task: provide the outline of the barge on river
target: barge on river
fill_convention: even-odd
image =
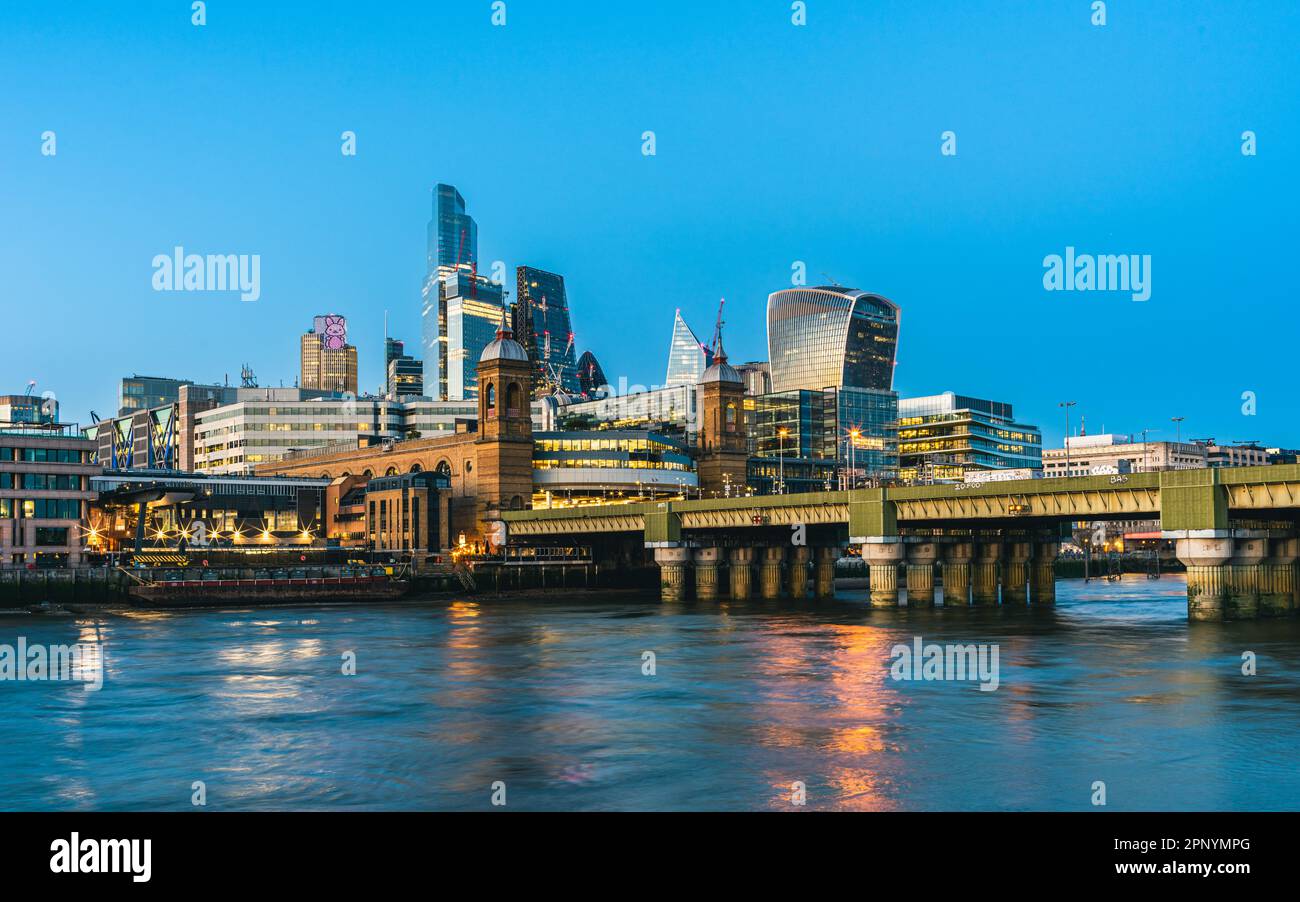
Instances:
[[[396,600],[404,596],[409,589],[409,581],[394,575],[390,568],[377,567],[331,568],[332,572],[289,570],[229,573],[214,570],[194,571],[165,570],[151,571],[147,576],[131,571],[134,582],[128,590],[134,604],[157,608],[246,604],[264,605]]]

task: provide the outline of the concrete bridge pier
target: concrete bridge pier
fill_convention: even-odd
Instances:
[[[720,575],[723,559],[723,552],[721,548],[714,547],[696,549],[694,556],[695,584],[696,598],[701,601],[716,601],[720,594]]]
[[[1233,539],[1227,535],[1203,538],[1180,538],[1176,540],[1176,556],[1187,567],[1188,605],[1188,620],[1215,621],[1224,619],[1226,606],[1225,602],[1228,582],[1225,566],[1233,557]]]
[[[939,554],[939,546],[933,542],[916,542],[906,544],[907,569],[906,574],[906,595],[908,607],[933,607],[935,602],[934,566]]]
[[[904,546],[896,536],[879,541],[869,542],[862,545],[862,554],[869,567],[870,603],[872,607],[897,607],[899,603],[898,569],[904,555]]]
[[[1030,566],[1030,592],[1031,602],[1035,605],[1054,605],[1056,600],[1055,585],[1056,576],[1055,567],[1060,547],[1058,541],[1039,541],[1034,544],[1034,555]]]
[[[1278,538],[1269,541],[1270,553],[1261,566],[1259,608],[1259,616],[1272,618],[1289,616],[1295,608],[1295,568],[1297,559],[1300,555],[1300,538]]]
[[[972,604],[978,606],[998,604],[998,564],[1002,551],[1002,545],[1000,540],[976,542],[976,556],[971,568],[971,594]]]
[[[970,601],[971,562],[973,557],[973,543],[962,541],[945,546],[943,552],[942,575],[942,592],[944,607],[967,607]]]
[[[1269,540],[1262,536],[1235,538],[1232,558],[1229,563],[1227,594],[1224,619],[1242,620],[1259,617],[1260,587],[1263,565],[1269,550]]]
[[[805,600],[808,595],[809,573],[809,566],[812,554],[812,549],[806,546],[795,546],[790,549],[787,576],[790,598],[797,600]]]
[[[782,546],[763,547],[760,562],[760,594],[763,599],[771,600],[781,598],[782,584],[783,564],[786,552],[786,548]]]
[[[732,600],[749,600],[752,594],[753,572],[755,553],[754,548],[733,548],[730,553],[730,596]]]
[[[1028,593],[1029,563],[1033,546],[1027,541],[1014,541],[1007,543],[1005,551],[1006,558],[1002,570],[1001,598],[1004,605],[1010,604],[1023,605],[1028,602]]]
[[[814,596],[818,599],[829,599],[834,598],[835,594],[834,580],[836,563],[842,553],[840,547],[819,547],[816,552],[816,556],[814,576]]]
[[[656,547],[654,551],[655,562],[660,567],[661,602],[677,602],[685,600],[689,595],[691,584],[690,575],[692,552],[690,548],[682,547]]]

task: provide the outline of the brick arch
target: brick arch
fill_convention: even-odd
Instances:
[[[412,474],[420,473],[424,470],[419,462],[412,464],[408,472]]]
[[[456,475],[452,464],[449,458],[443,457],[437,463],[434,468],[434,470],[444,472],[445,475],[452,476]]]

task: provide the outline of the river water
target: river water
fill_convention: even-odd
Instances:
[[[1102,782],[1108,809],[1300,810],[1300,620],[1189,625],[1182,578],[1135,575],[1116,583],[1059,580],[1056,609],[868,610],[864,591],[842,591],[836,602],[661,605],[651,600],[574,598],[434,600],[404,605],[124,613],[82,618],[0,616],[1,644],[102,643],[105,682],[98,692],[72,682],[0,682],[0,809],[190,809],[200,780],[208,809],[489,809],[498,780],[510,809],[793,809],[799,782],[809,810],[1089,810]],[[929,643],[997,646],[998,686],[991,692],[970,680],[905,681],[891,677],[892,648]],[[1242,674],[1244,652],[1253,652],[1256,674]],[[342,674],[347,654],[355,655],[356,675]]]

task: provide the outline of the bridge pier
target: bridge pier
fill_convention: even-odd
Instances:
[[[1226,536],[1217,536],[1206,538],[1181,538],[1176,540],[1176,556],[1187,567],[1188,605],[1188,620],[1223,620],[1225,616],[1225,601],[1228,581],[1225,566],[1233,557],[1233,538]]]
[[[906,597],[908,607],[933,607],[935,602],[934,566],[939,554],[938,545],[932,541],[907,543],[906,548],[907,567],[906,574]]]
[[[1259,617],[1288,617],[1295,608],[1295,567],[1299,552],[1300,540],[1293,538],[1282,538],[1270,540],[1270,555],[1262,564],[1259,607]]]
[[[1006,558],[1002,572],[1001,600],[1004,605],[1012,604],[1023,605],[1028,602],[1028,593],[1029,561],[1031,557],[1032,545],[1027,541],[1013,541],[1006,544]]]
[[[722,561],[722,549],[714,547],[696,549],[694,556],[695,584],[696,598],[701,601],[714,601],[718,599],[720,592],[719,580]]]
[[[684,600],[688,597],[690,588],[691,549],[684,547],[656,547],[654,551],[655,562],[660,567],[661,587],[661,602],[676,602]]]
[[[872,607],[898,607],[899,601],[898,566],[904,555],[904,544],[896,537],[886,537],[878,541],[869,542],[862,545],[862,554],[869,567],[870,603]]]
[[[841,553],[841,549],[835,546],[818,548],[816,554],[814,582],[814,596],[818,599],[829,599],[834,598],[835,594],[834,580],[836,563]]]
[[[788,586],[790,597],[795,600],[804,600],[808,597],[809,567],[812,553],[812,549],[806,546],[795,546],[790,549],[787,573]]]
[[[1002,550],[1001,540],[980,541],[976,545],[976,557],[971,569],[971,599],[973,605],[998,605],[998,563]]]
[[[1030,588],[1031,602],[1035,605],[1054,605],[1056,600],[1055,586],[1056,576],[1055,569],[1056,561],[1059,555],[1059,541],[1039,541],[1034,543],[1034,556],[1030,565]]]
[[[943,548],[942,579],[942,598],[945,607],[967,607],[970,601],[971,562],[973,557],[973,543],[963,541],[947,545]]]
[[[752,548],[733,548],[730,553],[730,598],[737,601],[750,599],[752,592],[753,563],[756,551]]]
[[[786,549],[782,546],[772,546],[763,548],[760,563],[760,594],[763,599],[771,600],[780,598],[782,589],[782,572]]]
[[[1268,554],[1269,544],[1267,537],[1255,536],[1234,539],[1233,555],[1229,563],[1227,592],[1224,617],[1233,620],[1255,619],[1259,615],[1260,585],[1263,567],[1262,563]]]

